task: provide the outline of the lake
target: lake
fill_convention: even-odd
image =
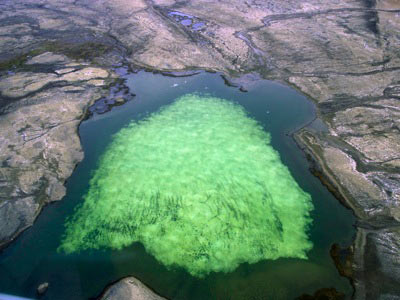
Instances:
[[[354,234],[354,216],[309,172],[309,165],[302,151],[297,147],[289,133],[314,119],[315,108],[312,102],[293,89],[278,83],[264,80],[255,82],[246,92],[226,85],[219,74],[203,72],[193,76],[175,77],[142,71],[125,76],[127,86],[136,96],[130,101],[103,114],[95,114],[81,124],[79,130],[85,157],[66,184],[67,193],[63,200],[46,206],[32,228],[27,230],[10,246],[0,253],[0,292],[26,297],[35,298],[37,285],[49,281],[49,289],[41,299],[86,299],[98,296],[106,285],[125,276],[135,276],[162,296],[173,299],[288,299],[326,287],[334,287],[350,296],[352,289],[347,279],[340,277],[329,254],[331,244],[350,245]],[[207,217],[205,208],[192,216],[193,232],[187,219],[180,223],[175,219],[164,224],[165,218],[152,218],[153,237],[141,224],[128,224],[139,233],[133,237],[129,232],[122,232],[123,239],[113,247],[107,247],[106,239],[117,240],[113,233],[114,224],[110,224],[103,238],[100,219],[106,218],[108,206],[118,209],[119,201],[102,197],[90,199],[90,194],[98,190],[108,191],[117,186],[116,195],[130,189],[124,182],[134,165],[140,173],[132,184],[132,193],[152,183],[133,208],[146,203],[146,191],[153,189],[163,192],[182,183],[183,178],[189,178],[183,194],[191,191],[201,199],[201,193],[207,189],[212,190],[213,180],[200,178],[219,175],[214,179],[220,186],[229,181],[221,178],[230,174],[240,182],[225,186],[227,197],[239,199],[238,207],[247,206],[249,214],[243,213],[243,217],[231,218],[238,212],[237,208],[222,210],[220,221],[213,223]],[[282,177],[273,178],[279,188],[266,205],[254,200],[258,197],[251,184],[270,182],[265,189],[274,189],[265,163],[269,161],[283,170]],[[179,252],[189,244],[196,250],[196,244],[188,236],[201,236],[201,243],[209,245],[193,260],[180,260],[187,252]],[[221,231],[223,222],[229,237],[235,236],[229,246],[229,239],[205,233],[208,224]],[[225,171],[219,171],[236,159],[243,158],[246,166],[241,172],[232,172],[241,168],[240,162]],[[219,211],[221,194],[217,188],[210,211]],[[242,249],[221,254],[212,246],[217,243],[225,244],[224,249]],[[176,150],[182,152],[191,152],[187,159],[173,159]],[[294,199],[300,199],[307,204],[291,211],[284,208],[299,204]],[[183,164],[182,170],[187,170],[187,176],[178,176],[177,162]],[[166,177],[173,178],[172,184],[156,183]],[[233,197],[230,193],[233,187],[242,186]],[[187,230],[170,237],[167,233],[178,232],[182,227]],[[124,159],[132,168],[124,173]],[[217,158],[206,152],[215,147]],[[270,207],[278,207],[275,213],[269,217]],[[234,226],[243,226],[243,231],[232,231]],[[121,169],[121,184],[116,178],[119,174],[116,166]],[[109,208],[110,219],[119,220]],[[292,201],[290,205],[280,208],[283,201]],[[208,168],[207,162],[213,166],[223,162],[220,167]],[[121,155],[113,155],[120,144]],[[95,189],[99,182],[109,185]],[[95,212],[104,204],[103,214]],[[228,123],[235,119],[240,126],[233,128],[236,123]],[[264,157],[263,149],[273,156]],[[140,149],[151,145],[149,152]],[[200,136],[193,140],[190,132]],[[219,256],[218,263],[210,258]],[[152,162],[151,168],[142,162]],[[202,234],[192,234],[197,228]],[[178,143],[183,135],[186,142]],[[188,235],[185,245],[180,244]],[[288,250],[285,245],[295,245]],[[133,156],[125,153],[132,150]],[[265,187],[260,187],[260,196]],[[162,149],[166,149],[164,159]],[[157,213],[153,206],[151,211]]]

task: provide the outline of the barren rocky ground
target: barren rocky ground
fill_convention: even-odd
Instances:
[[[112,68],[122,65],[159,71],[184,71],[199,69],[221,72],[244,88],[258,78],[277,80],[293,86],[314,100],[318,111],[318,120],[295,134],[296,140],[309,156],[313,170],[344,204],[352,209],[357,217],[357,236],[347,258],[350,265],[344,273],[342,263],[337,259],[339,270],[351,279],[355,288],[354,299],[400,299],[400,51],[400,2],[396,0],[332,0],[279,1],[239,0],[221,1],[129,0],[5,0],[0,3],[0,115],[0,245],[5,246],[23,230],[32,225],[44,204],[61,199],[65,193],[64,183],[83,156],[77,131],[78,126],[93,101],[109,94],[109,87],[119,81]],[[321,130],[320,122],[326,124],[327,130]]]

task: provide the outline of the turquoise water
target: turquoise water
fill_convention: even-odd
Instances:
[[[241,106],[223,99],[199,94],[186,94],[162,110],[139,122],[134,122],[117,133],[103,155],[95,171],[83,204],[67,223],[65,236],[59,249],[67,254],[89,249],[122,249],[136,242],[141,242],[149,253],[164,265],[172,269],[176,266],[182,267],[195,277],[203,277],[212,272],[231,272],[242,263],[254,263],[267,259],[277,259],[283,257],[307,259],[306,252],[312,248],[312,244],[308,239],[307,232],[311,223],[310,212],[313,207],[310,195],[301,190],[270,144],[270,135],[253,119],[249,117]]]
[[[85,158],[67,183],[67,194],[63,201],[47,206],[32,229],[28,230],[11,246],[0,254],[0,291],[34,298],[36,287],[45,280],[51,284],[43,299],[85,299],[98,295],[106,284],[128,275],[134,275],[162,295],[172,299],[291,299],[305,292],[311,293],[319,288],[333,286],[349,295],[351,288],[347,281],[339,276],[329,256],[330,245],[334,242],[349,244],[353,234],[351,213],[340,205],[309,171],[305,157],[286,133],[311,120],[314,115],[313,106],[307,99],[288,87],[266,81],[258,82],[246,94],[225,85],[217,74],[202,73],[193,77],[175,78],[142,72],[127,76],[127,83],[136,96],[134,100],[103,115],[96,115],[81,124],[80,129]],[[146,205],[146,199],[150,199],[154,205]],[[187,199],[182,203],[175,199]]]

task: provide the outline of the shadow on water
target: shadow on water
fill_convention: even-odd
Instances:
[[[111,112],[100,115],[96,114],[82,123],[79,130],[86,158],[79,165],[67,183],[67,194],[62,201],[52,204],[45,208],[33,227],[24,232],[14,243],[0,254],[0,292],[35,298],[37,285],[46,281],[50,284],[48,291],[41,299],[86,299],[98,295],[107,284],[124,276],[133,275],[162,295],[173,299],[291,299],[305,292],[310,293],[324,287],[334,287],[348,295],[353,291],[347,280],[340,277],[329,255],[330,246],[335,242],[345,245],[350,244],[354,233],[352,226],[354,219],[350,211],[345,209],[308,170],[307,160],[290,137],[285,134],[312,120],[315,116],[313,104],[293,89],[268,81],[259,81],[245,94],[236,88],[228,87],[218,75],[204,72],[194,76],[178,78],[145,72],[126,75],[127,84],[136,97],[125,105],[113,108]],[[93,250],[67,255],[56,251],[62,237],[66,217],[72,215],[77,205],[82,202],[82,196],[87,192],[89,182],[100,156],[111,140],[112,135],[133,120],[139,120],[182,95],[191,92],[205,93],[233,101],[243,106],[251,117],[257,120],[272,136],[272,146],[280,153],[282,162],[287,166],[302,189],[311,194],[315,208],[312,214],[313,224],[308,235],[315,246],[308,254],[308,260],[284,259],[262,261],[255,264],[242,264],[232,273],[213,273],[202,279],[194,278],[182,269],[169,270],[155,260],[138,242],[122,250]]]

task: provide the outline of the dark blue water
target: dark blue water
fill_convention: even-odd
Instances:
[[[107,284],[128,275],[134,275],[162,295],[172,299],[291,299],[305,292],[312,293],[319,288],[334,287],[350,296],[351,287],[347,280],[340,277],[329,255],[330,246],[335,242],[350,245],[354,232],[353,227],[354,219],[350,211],[344,208],[308,170],[308,164],[304,156],[287,133],[312,120],[315,116],[313,104],[293,89],[268,81],[259,81],[246,94],[226,85],[217,74],[203,73],[190,77],[177,78],[142,72],[127,76],[127,83],[136,97],[125,105],[113,108],[111,112],[94,116],[81,124],[79,131],[86,158],[79,165],[67,183],[67,194],[62,201],[52,204],[45,208],[33,227],[24,232],[12,245],[0,253],[0,292],[35,298],[37,285],[45,281],[50,283],[49,289],[42,299],[87,299],[98,295]],[[122,250],[86,251],[78,254],[68,255],[55,252],[63,233],[65,219],[72,214],[76,205],[82,202],[82,197],[88,189],[88,184],[98,159],[110,141],[112,135],[133,120],[138,120],[172,102],[179,96],[191,92],[206,93],[233,101],[243,106],[253,118],[259,121],[272,136],[272,146],[279,151],[281,158],[303,190],[311,194],[315,208],[312,213],[313,223],[309,235],[315,247],[308,254],[309,260],[291,259],[280,259],[273,261],[263,261],[252,265],[244,264],[231,273],[214,273],[202,279],[194,278],[182,269],[168,270],[147,253],[141,244],[137,243]]]

